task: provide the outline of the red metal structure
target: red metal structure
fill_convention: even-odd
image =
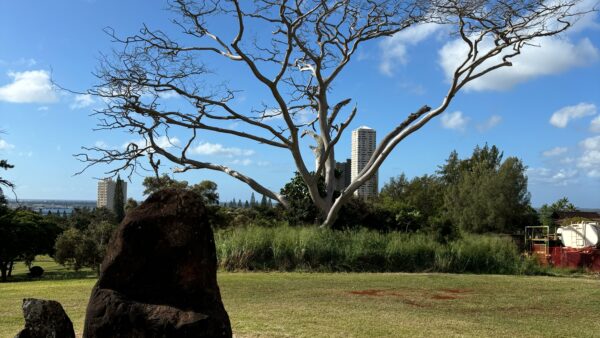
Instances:
[[[583,269],[587,271],[600,272],[600,248],[597,246],[590,246],[581,248],[565,247],[562,242],[558,233],[549,233],[549,226],[534,226],[525,228],[525,246],[528,253],[537,257],[541,264],[564,268],[577,269]]]

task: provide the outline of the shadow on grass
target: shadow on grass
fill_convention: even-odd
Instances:
[[[29,276],[29,268],[22,262],[16,262],[12,276],[8,278],[7,283],[18,282],[50,281],[65,280],[88,279],[94,279],[99,276],[92,269],[86,268],[76,271],[67,267],[59,265],[50,256],[37,256],[32,265],[35,266],[39,266],[43,268],[44,272],[42,276],[38,278],[33,278]]]
[[[95,272],[89,271],[80,270],[80,271],[67,270],[65,271],[52,271],[46,272],[40,277],[35,278],[31,277],[27,274],[15,274],[7,280],[7,283],[22,282],[29,282],[51,280],[63,280],[86,279],[94,279],[99,278]]]

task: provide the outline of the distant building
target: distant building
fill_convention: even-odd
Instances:
[[[335,166],[336,171],[335,180],[335,190],[340,191],[348,187],[351,181],[351,159],[348,159],[344,162],[336,162],[336,168]]]
[[[351,170],[351,180],[354,180],[366,165],[374,152],[376,147],[376,130],[364,126],[357,129],[352,132],[352,147]],[[378,191],[378,172],[373,177],[364,183],[355,193],[358,197],[363,198],[373,197],[377,195]]]
[[[348,159],[344,162],[335,162],[335,168],[334,189],[337,191],[341,191],[349,185],[351,181],[351,159]],[[319,158],[317,158],[315,162],[315,171],[317,170],[319,163]]]
[[[97,208],[103,207],[107,208],[112,211],[114,211],[114,200],[116,185],[116,181],[114,181],[110,178],[106,178],[108,179],[103,179],[98,182],[97,199]],[[122,187],[123,201],[127,201],[127,182],[122,181]]]
[[[559,225],[567,225],[571,224],[572,219],[576,218],[577,219],[583,219],[593,221],[600,222],[600,214],[596,212],[590,211],[559,211],[557,212],[553,212],[551,216],[553,222]]]

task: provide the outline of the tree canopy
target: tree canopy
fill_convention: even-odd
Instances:
[[[108,105],[98,113],[100,129],[121,129],[140,136],[145,140],[118,149],[88,148],[78,157],[89,164],[113,164],[111,171],[134,170],[147,161],[157,173],[162,160],[175,165],[177,172],[199,169],[220,171],[249,185],[252,189],[285,206],[290,205],[284,195],[267,187],[251,177],[224,164],[214,163],[195,157],[191,150],[198,138],[216,132],[241,140],[285,150],[289,153],[325,226],[332,225],[341,207],[359,187],[373,176],[398,143],[444,112],[462,88],[470,82],[498,69],[511,66],[513,58],[522,53],[524,46],[536,43],[536,39],[562,33],[585,11],[576,6],[581,0],[548,1],[538,0],[395,1],[383,0],[286,1],[260,0],[252,1],[226,0],[218,1],[171,0],[169,6],[176,16],[172,22],[181,34],[171,34],[145,26],[136,35],[121,37],[109,29],[108,33],[119,46],[101,62],[97,74],[100,83],[88,92],[103,99]],[[444,25],[449,33],[460,38],[466,52],[459,58],[444,95],[431,105],[404,107],[397,121],[390,121],[391,129],[381,140],[365,167],[335,199],[335,147],[359,111],[358,105],[350,106],[352,99],[335,92],[335,84],[365,43],[377,41],[422,24]],[[265,93],[261,106],[241,112],[236,104],[242,89],[224,84],[224,75],[210,65],[216,58],[241,67],[239,75],[253,78],[253,87],[260,86]],[[176,94],[188,103],[185,109],[171,109],[162,102],[164,94]],[[318,164],[314,173],[309,168],[315,159],[305,159],[302,154],[304,136],[314,141],[312,148]],[[176,132],[182,146],[175,146],[171,134]],[[319,188],[321,176],[324,180],[324,191]],[[232,30],[224,32],[218,29],[224,25]]]
[[[539,212],[540,216],[541,224],[549,226],[553,226],[554,224],[553,214],[560,212],[566,212],[564,211],[570,212],[579,211],[574,204],[571,203],[567,197],[563,197],[549,205],[547,204],[542,205]]]
[[[0,205],[0,269],[2,282],[5,282],[15,261],[20,260],[31,260],[35,255],[44,254],[52,254],[54,242],[61,230],[58,225],[49,219],[29,210],[10,210],[5,205]]]
[[[447,184],[444,200],[444,208],[452,221],[462,229],[471,232],[512,232],[520,230],[527,225],[534,225],[535,221],[532,217],[535,213],[530,205],[530,195],[527,189],[526,167],[518,158],[510,157],[503,161],[503,153],[495,146],[490,147],[486,145],[482,147],[476,147],[470,158],[459,160],[455,151],[450,155],[445,165],[440,168],[439,172],[443,181]]]
[[[105,255],[109,241],[117,227],[116,222],[102,221],[95,221],[88,224],[87,228],[79,229],[72,226],[59,235],[54,244],[54,258],[59,264],[68,266],[78,271],[81,267],[88,267],[93,269],[98,272]]]
[[[200,195],[205,203],[213,205],[215,204],[219,204],[219,195],[217,191],[218,186],[215,182],[208,180],[204,180],[189,187],[188,181],[179,181],[172,178],[166,174],[161,175],[163,176],[155,177],[156,176],[146,177],[142,183],[145,189],[143,194],[148,195],[163,189],[173,188],[174,189],[187,189]]]

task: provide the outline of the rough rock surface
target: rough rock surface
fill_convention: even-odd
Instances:
[[[63,309],[60,303],[50,300],[42,300],[31,298],[23,299],[23,310],[25,321],[25,328],[17,334],[15,338],[49,338],[47,337],[75,338],[73,326],[71,321]]]
[[[93,290],[87,309],[84,331],[84,337],[94,338],[99,337],[232,337],[229,319],[222,303],[216,277],[216,253],[213,234],[209,224],[201,197],[194,193],[182,190],[163,190],[150,196],[142,205],[128,213],[111,240],[106,257],[102,265],[100,277]]]

